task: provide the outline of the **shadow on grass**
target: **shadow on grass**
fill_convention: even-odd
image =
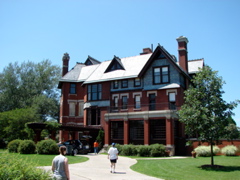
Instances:
[[[208,171],[216,171],[227,172],[236,171],[240,171],[240,166],[229,166],[213,165],[214,166],[208,165],[203,165],[199,167],[198,168]]]

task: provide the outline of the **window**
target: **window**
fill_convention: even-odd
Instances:
[[[94,84],[92,85],[88,85],[88,100],[101,100],[102,96],[102,85],[100,84]]]
[[[169,95],[169,109],[174,110],[172,109],[176,109],[176,105],[175,104],[176,100],[176,96],[175,92],[171,92],[167,95]]]
[[[141,79],[139,78],[135,78],[134,81],[134,86],[137,87],[141,86]]]
[[[149,110],[155,110],[156,109],[155,105],[156,107],[155,93],[151,94],[149,94]]]
[[[150,130],[152,139],[165,139],[166,137],[166,121],[164,120],[158,119],[160,120],[150,120]]]
[[[83,116],[83,102],[79,102],[79,116]]]
[[[72,94],[76,94],[76,84],[74,83],[70,83],[70,92],[68,93]]]
[[[143,140],[144,136],[144,124],[143,120],[131,120],[130,122],[129,120],[130,132],[130,140],[131,142],[129,143],[132,143],[133,140]]]
[[[114,109],[118,109],[118,97],[116,95],[113,100],[114,102],[113,103],[114,105]]]
[[[169,81],[169,68],[168,66],[164,66],[162,67],[157,67],[153,69],[153,83],[155,84],[168,83]]]
[[[123,131],[124,132],[123,128],[124,124],[123,126],[123,121],[112,121],[111,124],[111,139],[115,139],[122,140],[124,136],[124,135]]]
[[[100,125],[100,121],[101,115],[100,109],[95,107],[90,107],[92,108],[87,109],[87,125]]]
[[[122,83],[121,86],[123,88],[127,88],[128,86],[128,80],[122,80],[121,83]]]
[[[119,88],[119,84],[118,81],[114,81],[113,83],[113,87],[114,89],[118,89]]]
[[[135,95],[135,99],[134,97],[135,103],[135,107],[133,107],[137,109],[141,108],[140,95]]]
[[[75,102],[69,102],[69,116],[75,116]]]
[[[127,109],[128,100],[127,96],[122,96],[122,109]]]

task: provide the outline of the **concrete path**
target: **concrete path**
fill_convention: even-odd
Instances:
[[[117,162],[116,167],[116,173],[110,173],[110,162],[108,158],[107,160],[107,155],[100,154],[96,155],[92,154],[87,154],[89,155],[82,155],[89,158],[89,160],[85,162],[82,163],[72,164],[69,165],[70,173],[70,180],[159,180],[159,178],[157,178],[145,175],[134,171],[130,169],[130,166],[138,162],[134,159],[129,158],[120,156]],[[46,166],[42,168],[46,169],[44,170],[51,170],[51,166]]]

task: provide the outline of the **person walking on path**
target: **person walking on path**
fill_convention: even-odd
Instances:
[[[68,163],[68,157],[67,159],[64,155],[66,154],[66,148],[65,146],[61,146],[60,148],[59,146],[59,150],[60,154],[57,156],[55,156],[52,162],[52,168],[53,176],[55,180],[70,180],[70,177]]]
[[[94,143],[94,151],[95,155],[98,154],[98,150],[99,144],[97,141],[97,139]]]
[[[108,159],[110,159],[110,163],[111,163],[110,167],[110,171],[111,173],[115,173],[116,161],[117,163],[118,157],[118,149],[115,147],[115,143],[112,143],[112,147],[110,147],[110,149],[108,151]]]

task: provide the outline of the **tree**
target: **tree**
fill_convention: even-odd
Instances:
[[[179,112],[180,121],[184,123],[186,132],[189,136],[193,136],[197,135],[201,141],[209,142],[211,147],[211,165],[214,166],[213,151],[213,146],[215,142],[219,140],[219,138],[224,136],[226,132],[226,127],[230,124],[229,120],[233,114],[232,110],[237,106],[237,101],[228,103],[222,99],[222,95],[225,91],[222,91],[222,86],[224,82],[221,77],[218,76],[217,71],[213,71],[209,66],[205,66],[198,72],[192,80],[192,85],[185,92],[185,101]]]
[[[53,118],[58,119],[59,109],[59,99],[60,93],[57,87],[58,82],[61,76],[61,68],[57,66],[51,64],[50,60],[45,60],[36,64],[29,61],[25,62],[20,65],[16,62],[17,63],[10,63],[3,71],[0,75],[0,112],[10,111],[16,109],[26,108],[33,107],[40,116],[42,121],[46,121],[49,117]]]

